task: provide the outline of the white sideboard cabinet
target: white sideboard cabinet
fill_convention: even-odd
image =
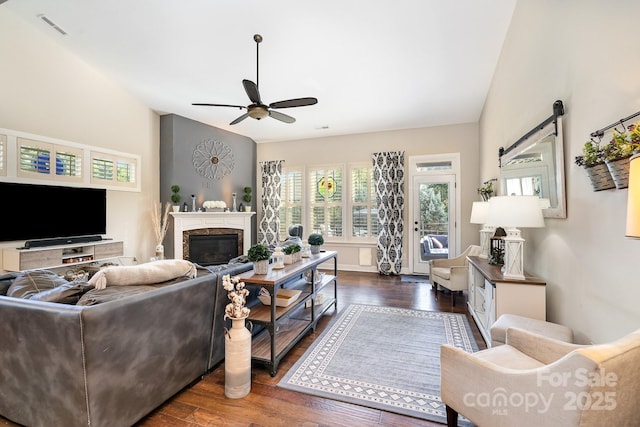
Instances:
[[[491,346],[490,328],[501,314],[514,314],[540,320],[546,320],[546,282],[525,272],[525,280],[505,279],[499,266],[489,264],[487,260],[476,256],[469,256],[469,273],[468,308],[471,315],[474,319],[488,347]]]

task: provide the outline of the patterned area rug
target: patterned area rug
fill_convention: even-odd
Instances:
[[[305,393],[447,424],[446,409],[440,398],[440,372],[439,353],[441,344],[447,343],[471,352],[479,350],[465,316],[461,314],[423,311],[399,308],[352,304],[343,310],[331,326],[322,333],[305,353],[283,377],[277,386]],[[472,425],[465,418],[459,417],[459,425]]]

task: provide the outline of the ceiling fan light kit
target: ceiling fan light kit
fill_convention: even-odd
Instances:
[[[259,82],[259,45],[263,39],[261,35],[255,34],[253,38],[256,43],[256,83],[246,79],[243,80],[243,85],[246,93],[252,103],[247,106],[224,104],[202,103],[193,103],[194,106],[214,106],[238,108],[247,110],[247,112],[238,117],[229,124],[234,125],[249,117],[260,120],[268,116],[285,123],[294,123],[296,119],[273,109],[279,109],[313,105],[319,101],[315,98],[309,97],[292,99],[275,102],[268,105],[263,104],[260,95],[258,86]]]

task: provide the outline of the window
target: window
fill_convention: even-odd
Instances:
[[[373,182],[373,171],[371,165],[362,165],[354,165],[350,166],[351,184],[350,190],[351,196],[351,226],[352,232],[351,237],[358,238],[370,238],[378,235],[378,221],[376,203],[375,188]]]
[[[280,240],[286,239],[291,224],[302,224],[306,235],[316,232],[321,234],[330,241],[372,241],[378,233],[378,223],[372,167],[369,163],[350,164],[346,169],[343,165],[311,166],[306,169],[302,167],[283,167],[282,176],[280,219]]]
[[[291,224],[304,224],[303,219],[303,168],[295,168],[287,169],[283,167],[282,174],[281,197],[280,220],[280,239],[283,240],[288,236],[288,229]]]
[[[6,175],[7,167],[6,158],[7,140],[7,136],[5,135],[0,134],[0,173],[1,177]]]
[[[133,158],[127,158],[99,152],[91,151],[91,183],[100,183],[124,187],[136,187],[137,183],[137,178],[136,174],[137,168],[137,160]]]
[[[339,167],[328,167],[309,170],[308,174],[307,191],[308,191],[307,198],[309,205],[308,224],[309,222],[310,233],[319,233],[329,239],[334,238],[339,238],[343,236],[343,170]]]
[[[24,177],[49,176],[59,180],[82,182],[82,150],[76,148],[59,145],[23,138],[17,138],[18,152],[18,175]]]

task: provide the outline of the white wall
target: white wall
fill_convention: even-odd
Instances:
[[[410,156],[447,153],[461,153],[461,180],[458,184],[461,200],[461,250],[472,244],[478,244],[479,238],[478,227],[468,223],[472,202],[478,199],[477,189],[479,185],[478,142],[478,125],[474,123],[448,126],[338,136],[296,141],[261,143],[257,145],[257,161],[285,160],[285,165],[290,167],[310,165],[362,162],[372,162],[371,154],[375,152],[396,150],[405,152],[405,230],[410,228],[407,223],[409,202],[408,161]],[[326,249],[339,251],[338,259],[340,268],[345,269],[367,271],[378,271],[375,267],[375,245],[346,244],[336,245],[325,244]],[[370,268],[358,266],[358,251],[359,247],[372,247],[372,265]],[[405,232],[403,259],[403,273],[410,264],[409,252]],[[260,205],[261,188],[257,188],[258,218],[261,218]],[[258,182],[260,182],[260,173],[258,165]],[[309,234],[305,229],[304,236]]]
[[[585,171],[573,163],[590,133],[640,110],[640,91],[637,18],[640,14],[640,1],[556,0],[519,0],[480,123],[482,180],[498,176],[497,151],[499,146],[508,146],[529,130],[552,114],[552,103],[559,98],[564,102],[565,165],[568,219],[546,219],[546,229],[526,230],[525,269],[547,281],[547,318],[574,328],[580,340],[599,342],[612,340],[640,327],[640,283],[636,261],[640,258],[640,241],[624,238],[627,189],[593,192]]]
[[[147,260],[152,255],[155,245],[149,219],[153,200],[159,200],[159,116],[122,89],[38,31],[23,22],[5,8],[0,7],[0,127],[43,136],[140,155],[142,159],[141,192],[107,191],[107,236],[125,241],[125,255]],[[86,209],[88,216],[92,210],[80,201],[61,201],[59,206],[38,206],[37,201],[17,201],[4,201],[19,209],[34,209],[38,215],[63,214],[65,209]]]

